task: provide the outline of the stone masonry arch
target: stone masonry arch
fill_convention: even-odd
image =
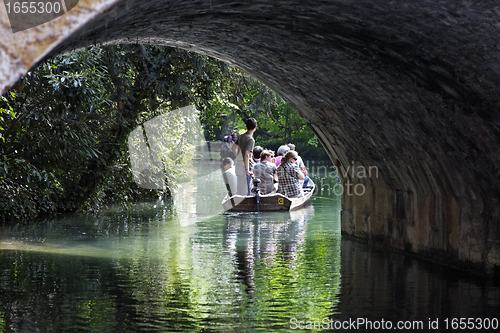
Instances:
[[[213,56],[241,69],[268,85],[293,106],[317,134],[332,160],[341,172],[345,187],[362,183],[366,191],[362,196],[344,194],[342,200],[342,232],[380,244],[407,251],[437,260],[493,272],[500,266],[500,126],[500,8],[497,1],[410,0],[254,1],[207,0],[80,0],[77,6],[63,16],[34,28],[14,33],[10,29],[5,7],[0,7],[0,89],[2,93],[21,76],[45,57],[71,49],[106,43],[152,43],[180,47]],[[368,177],[361,172],[372,166],[378,167],[378,177]]]

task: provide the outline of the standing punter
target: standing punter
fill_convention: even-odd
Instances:
[[[249,118],[246,122],[247,131],[243,134],[239,136],[235,144],[233,145],[232,150],[235,155],[237,182],[237,194],[244,195],[250,195],[252,174],[251,168],[253,167],[252,152],[254,147],[255,141],[253,134],[257,127],[257,121],[253,118]]]

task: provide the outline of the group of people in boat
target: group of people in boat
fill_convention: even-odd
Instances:
[[[309,179],[305,166],[302,160],[296,151],[294,144],[282,145],[277,151],[277,156],[275,156],[273,151],[255,145],[254,133],[257,128],[257,122],[253,117],[246,120],[246,132],[240,135],[233,131],[232,136],[225,137],[221,151],[223,177],[229,192],[230,196],[237,194],[245,196],[250,195],[255,185],[261,194],[265,194],[280,193],[290,198],[297,198],[303,196],[303,188],[308,187]],[[252,182],[256,177],[261,182]],[[227,148],[230,144],[230,153]]]

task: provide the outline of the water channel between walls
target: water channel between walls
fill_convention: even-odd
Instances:
[[[384,328],[440,332],[452,328],[454,318],[475,318],[475,323],[498,325],[500,309],[500,283],[490,280],[485,280],[445,267],[342,237],[340,227],[340,198],[325,186],[335,184],[335,179],[323,179],[324,185],[306,207],[294,212],[244,213],[224,213],[221,206],[224,190],[219,170],[214,170],[180,186],[172,200],[137,203],[127,212],[111,208],[96,216],[69,215],[47,220],[15,225],[5,225],[0,228],[0,332],[67,332],[71,331],[116,332],[212,332],[287,332],[313,329],[379,331]],[[311,174],[314,181],[321,184],[321,175]]]

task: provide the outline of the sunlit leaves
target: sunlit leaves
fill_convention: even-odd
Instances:
[[[165,47],[140,45],[116,45],[69,53],[48,60],[22,78],[0,101],[0,218],[5,217],[9,209],[15,210],[15,217],[28,217],[44,211],[71,210],[83,206],[89,209],[99,208],[107,202],[115,200],[124,203],[143,193],[134,188],[127,147],[127,137],[137,126],[141,126],[154,118],[188,105],[194,105],[199,112],[197,116],[203,125],[207,139],[213,139],[223,120],[229,114],[238,114],[236,122],[241,128],[243,119],[252,116],[259,119],[261,132],[255,134],[261,141],[281,137],[288,138],[303,133],[310,136],[303,123],[299,123],[281,99],[259,82],[219,61],[199,54]],[[194,149],[174,125],[168,135],[180,137],[178,147],[162,156],[166,175],[172,179],[182,177],[183,167]],[[189,127],[193,119],[184,118],[179,124]],[[288,124],[293,130],[285,130]],[[19,164],[16,160],[26,161]]]

